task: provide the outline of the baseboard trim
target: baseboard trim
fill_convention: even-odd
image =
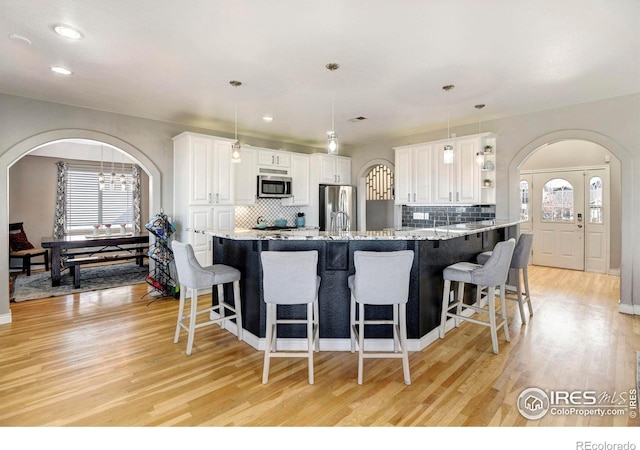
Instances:
[[[640,305],[631,305],[627,304],[619,303],[618,310],[621,313],[632,315],[640,315]]]
[[[609,271],[609,275],[616,276],[620,277],[619,276],[621,275],[621,271],[620,268],[615,269],[611,269],[610,267]]]
[[[12,318],[11,311],[8,312],[8,313],[0,315],[0,324],[8,324],[12,322]]]

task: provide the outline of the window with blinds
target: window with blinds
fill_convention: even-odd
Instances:
[[[366,200],[389,200],[393,199],[393,191],[394,175],[390,168],[384,165],[377,165],[371,169],[366,178]]]
[[[111,171],[105,167],[103,171],[105,175],[105,187],[103,191],[99,190],[98,175],[101,170],[100,163],[84,163],[82,164],[68,164],[67,176],[66,228],[69,233],[80,232],[90,229],[95,224],[112,224],[116,226],[124,223],[131,228],[133,203],[131,185],[132,165],[128,164],[118,166],[114,183],[111,183]],[[122,188],[121,175],[125,176],[125,189]]]

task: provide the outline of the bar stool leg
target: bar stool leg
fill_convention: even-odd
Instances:
[[[457,298],[456,303],[457,303],[456,310],[456,315],[460,316],[460,315],[462,311],[462,304],[464,299],[464,295],[465,283],[463,282],[458,282]],[[460,319],[456,317],[455,316],[454,321],[455,326],[457,329],[460,325]]]
[[[501,315],[503,320],[503,324],[505,335],[506,341],[510,343],[510,337],[508,325],[506,306],[506,287],[504,283],[500,287],[501,309]]]
[[[442,305],[441,320],[439,330],[439,336],[442,340],[445,336],[446,322],[449,302],[451,284],[451,280],[444,280],[443,294]]]
[[[197,289],[191,289],[191,300],[189,322],[187,347],[186,354],[191,355],[194,338],[196,324],[197,312],[197,306],[198,298]]]
[[[364,304],[360,302],[359,307],[359,318],[358,345],[359,349],[358,362],[358,384],[363,385],[363,371],[364,349]]]
[[[240,286],[239,281],[233,281],[234,299],[234,306],[236,314],[237,334],[238,340],[243,341],[243,332],[242,311],[240,290]]]
[[[218,297],[218,301],[219,309],[218,307],[219,317],[222,319],[225,317],[224,296],[224,285],[222,284],[218,284],[217,287]],[[225,321],[221,320],[219,323],[221,329],[225,329]]]
[[[400,338],[399,327],[398,308],[398,304],[392,305],[393,317],[393,334],[394,350],[394,354],[401,350],[402,347],[400,342],[401,336]]]
[[[399,305],[400,310],[399,315],[399,322],[400,334],[402,357],[404,379],[406,386],[411,384],[408,355],[407,340],[406,317],[406,304],[404,303]],[[398,305],[394,305],[396,308]]]
[[[533,312],[529,287],[528,278],[528,270],[526,266],[523,269],[523,274],[525,293],[525,297],[527,301],[529,308],[529,312],[531,316],[533,316]]]
[[[275,331],[274,333],[275,324],[273,318],[276,305],[274,304],[266,303],[266,329],[265,350],[263,368],[263,384],[267,384],[268,380],[269,373],[270,359],[270,355],[272,348],[272,344],[274,337]]]
[[[314,303],[307,303],[307,334],[308,356],[308,370],[309,384],[314,384],[314,368],[313,363],[314,343],[315,339],[314,332]]]
[[[183,318],[185,301],[187,288],[183,286],[180,289],[180,293],[179,308],[175,334],[174,339],[174,344],[179,342],[180,331],[181,327],[180,324]]]
[[[355,297],[351,293],[350,302],[350,335],[351,353],[355,353],[355,343],[356,337],[355,333],[356,321],[356,304]]]
[[[313,305],[313,314],[314,336],[315,336],[314,343],[314,347],[316,352],[319,352],[319,306],[317,300]]]
[[[489,285],[487,298],[489,309],[489,319],[491,335],[494,355],[499,353],[498,346],[496,323],[495,296],[495,287]]]

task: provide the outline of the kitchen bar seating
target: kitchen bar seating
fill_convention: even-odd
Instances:
[[[407,343],[406,306],[409,295],[409,284],[414,252],[410,250],[402,250],[390,252],[354,251],[354,258],[355,274],[348,277],[348,284],[351,292],[350,325],[351,351],[354,352],[356,340],[358,349],[358,384],[363,384],[363,359],[368,358],[402,358],[405,385],[411,385],[408,355]],[[393,333],[393,352],[365,352],[365,328],[371,325],[392,325]],[[392,305],[392,319],[365,319],[365,305]]]
[[[524,308],[524,302],[528,303],[529,313],[533,315],[528,279],[528,266],[532,248],[533,238],[533,232],[521,234],[515,247],[511,261],[510,268],[515,270],[516,280],[516,297],[507,295],[506,299],[514,300],[518,302],[519,309],[522,323],[527,324],[527,318]],[[477,254],[477,260],[478,264],[485,264],[493,253],[489,251]],[[520,275],[520,271],[522,271],[523,285],[521,282]]]
[[[460,262],[446,267],[443,272],[444,283],[441,318],[439,333],[439,338],[444,338],[446,330],[446,322],[448,317],[454,318],[454,323],[457,328],[461,320],[489,327],[491,331],[493,350],[495,354],[499,352],[498,348],[497,329],[502,326],[504,330],[506,341],[510,343],[510,338],[507,321],[505,295],[505,285],[515,245],[515,239],[510,239],[496,244],[491,256],[484,265],[467,262]],[[465,283],[474,284],[479,289],[487,287],[487,296],[488,310],[477,305],[464,304],[464,289]],[[501,319],[498,323],[496,317],[495,294],[495,288],[499,286],[499,292],[501,303]],[[468,309],[481,313],[487,313],[489,317],[487,321],[462,314]],[[449,302],[452,296],[451,281],[457,282],[458,286],[456,300]],[[455,308],[455,312],[450,311]]]
[[[317,273],[318,253],[315,249],[306,251],[261,251],[261,259],[263,275],[263,297],[266,304],[266,327],[265,348],[263,370],[263,385],[268,382],[270,363],[270,358],[281,357],[308,358],[308,378],[309,384],[314,384],[313,351],[319,351],[319,320],[318,295],[321,279]],[[306,351],[277,351],[277,327],[283,324],[306,324]],[[306,305],[306,317],[286,318],[278,319],[278,305]]]
[[[191,355],[194,338],[195,329],[218,322],[223,329],[225,321],[236,319],[237,333],[238,340],[242,340],[242,325],[241,300],[239,283],[241,278],[241,272],[230,266],[222,264],[215,264],[211,266],[202,267],[196,259],[192,246],[178,241],[173,241],[171,245],[173,249],[180,287],[180,299],[178,316],[174,340],[174,344],[178,342],[181,328],[187,329],[188,335],[186,354]],[[198,297],[197,293],[199,289],[207,288],[217,286],[218,292],[218,304],[201,310],[197,310]],[[226,303],[224,293],[224,285],[228,283],[233,283],[233,305]],[[197,323],[197,316],[204,314],[209,315],[213,312],[218,312],[218,317]],[[184,315],[184,311],[187,289],[191,290],[190,312]],[[233,314],[225,316],[225,309],[230,310]]]

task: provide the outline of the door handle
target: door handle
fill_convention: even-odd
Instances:
[[[578,227],[579,228],[583,228],[583,225],[579,224]]]

